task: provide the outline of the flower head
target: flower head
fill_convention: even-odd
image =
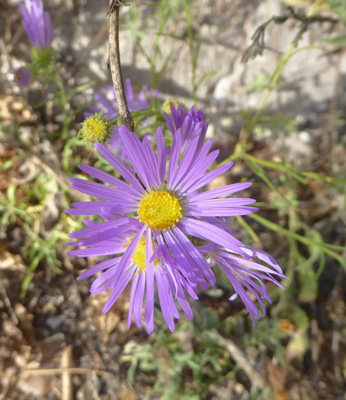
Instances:
[[[22,3],[18,3],[23,16],[23,25],[28,35],[30,41],[35,48],[40,49],[46,49],[50,47],[55,35],[52,28],[50,16],[48,12],[44,12],[43,8],[43,4],[42,0],[25,0],[25,7]]]
[[[106,144],[110,137],[111,133],[111,124],[107,118],[103,117],[103,111],[92,115],[86,118],[82,124],[82,129],[81,127],[80,133],[83,139],[84,143],[87,147],[93,147],[94,142]]]
[[[202,109],[197,111],[195,105],[189,110],[185,113],[183,108],[180,104],[178,107],[171,101],[170,106],[171,113],[164,113],[165,120],[169,129],[172,133],[174,135],[177,130],[180,129],[182,140],[182,147],[181,149],[183,154],[187,150],[191,142],[195,137],[199,137],[198,146],[196,147],[200,148],[204,142],[207,129],[209,124],[209,120],[204,122],[205,118],[204,113]]]
[[[208,217],[243,215],[255,212],[256,208],[248,207],[255,199],[228,197],[250,186],[251,182],[228,185],[222,188],[199,193],[200,189],[216,177],[224,173],[231,167],[232,163],[228,163],[211,171],[207,171],[218,155],[218,151],[209,152],[211,145],[210,140],[198,148],[200,138],[196,136],[191,140],[190,145],[179,162],[182,145],[182,136],[179,128],[175,133],[167,167],[168,152],[165,146],[161,129],[157,130],[157,156],[146,138],[141,141],[123,125],[119,130],[120,140],[127,158],[132,165],[132,169],[125,167],[104,145],[94,144],[101,156],[127,181],[126,183],[108,174],[89,166],[79,166],[83,171],[110,186],[75,178],[70,179],[73,188],[103,200],[81,203],[74,203],[68,213],[74,215],[98,215],[106,220],[75,234],[70,237],[86,237],[86,233],[92,231],[93,236],[76,244],[92,248],[72,252],[73,255],[84,256],[119,255],[119,264],[116,270],[120,275],[109,272],[103,288],[110,288],[112,292],[108,305],[113,304],[118,295],[124,288],[131,278],[128,274],[131,263],[140,260],[135,255],[143,237],[146,237],[145,263],[141,261],[136,264],[141,271],[149,272],[154,259],[160,257],[160,264],[165,269],[168,292],[173,287],[167,283],[172,282],[175,288],[175,295],[179,302],[179,288],[183,287],[191,296],[196,290],[198,284],[207,289],[208,283],[215,284],[215,278],[210,266],[193,242],[195,237],[228,249],[243,257],[247,256],[242,244],[231,233],[219,226],[207,221]],[[163,316],[170,329],[174,329],[173,318],[178,316],[172,298],[163,297],[159,290],[160,301],[166,311]],[[124,247],[121,235],[124,231],[132,232],[131,243],[122,251]],[[161,274],[155,274],[156,279],[163,279]],[[125,281],[119,281],[119,276],[124,276]]]
[[[32,82],[33,76],[29,68],[25,67],[20,67],[14,71],[14,75],[13,82],[21,86],[28,86]]]
[[[105,230],[104,235],[100,234],[98,224],[86,221],[88,227],[69,236],[73,238],[85,237],[83,241],[70,243],[73,245],[94,246],[90,249],[73,251],[72,254],[83,256],[87,253],[104,254],[106,245],[112,250],[106,253],[118,254],[118,257],[103,261],[80,275],[79,280],[87,278],[99,272],[103,272],[93,283],[90,290],[93,295],[111,289],[111,294],[102,311],[106,312],[111,308],[127,285],[132,279],[132,285],[128,323],[129,328],[133,315],[135,323],[138,327],[142,327],[142,308],[145,293],[145,308],[144,319],[149,334],[153,331],[154,311],[155,281],[157,287],[161,309],[164,319],[171,330],[174,331],[174,323],[173,316],[179,319],[180,315],[174,303],[179,303],[188,317],[192,320],[193,314],[185,296],[184,288],[193,298],[197,298],[190,286],[174,268],[170,255],[164,247],[159,251],[159,245],[152,240],[152,234],[149,230],[145,232],[145,227],[137,228],[123,220],[117,221],[109,220],[102,226]],[[153,259],[155,252],[160,252],[160,256]]]
[[[100,106],[104,112],[106,117],[110,119],[115,117],[119,112],[117,105],[117,101],[114,89],[112,86],[108,86],[106,90],[101,91],[93,96],[99,105],[97,106],[91,106],[90,109],[97,112],[101,111]],[[132,87],[131,80],[127,78],[125,81],[125,92],[128,105],[130,111],[136,111],[148,108],[149,106],[149,98],[153,96],[152,91],[148,91],[146,86],[144,85],[142,89],[136,98]]]

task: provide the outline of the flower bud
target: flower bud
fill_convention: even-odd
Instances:
[[[32,81],[33,77],[32,73],[29,68],[25,67],[20,67],[13,72],[14,74],[13,82],[21,86],[29,86]]]
[[[79,133],[80,133],[84,142],[85,146],[89,147],[93,147],[93,144],[96,142],[103,144],[107,143],[112,133],[111,130],[112,125],[108,119],[103,116],[103,111],[92,115],[86,118],[82,124],[82,127]]]
[[[50,48],[32,48],[31,52],[32,64],[34,68],[40,70],[44,70],[48,69],[50,65],[54,62],[55,58],[55,51]]]

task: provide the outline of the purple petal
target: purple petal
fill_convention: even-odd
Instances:
[[[154,307],[154,296],[155,292],[154,283],[154,262],[150,261],[153,254],[152,241],[151,231],[149,227],[147,232],[146,241],[146,301],[145,314],[144,318],[147,326],[147,330],[149,334],[153,331]]]
[[[129,131],[123,124],[119,129],[120,137],[127,156],[134,168],[145,187],[148,189],[150,188],[152,183],[145,156],[142,149],[141,142],[134,133]]]
[[[120,281],[116,280],[114,285],[113,286],[113,290],[102,311],[104,313],[108,312],[109,311],[125,288],[132,277],[133,276],[134,268],[131,269],[131,270],[122,277],[121,276]]]
[[[93,167],[86,165],[78,165],[79,168],[83,171],[101,181],[109,184],[119,189],[128,193],[136,198],[140,199],[140,197],[142,193],[135,188],[132,187],[121,181],[121,180],[114,177],[108,174]]]
[[[163,129],[159,128],[158,127],[156,136],[157,138],[157,146],[158,162],[160,179],[160,183],[163,184],[165,179],[166,171],[167,150],[164,141],[162,130]]]
[[[172,187],[172,181],[178,164],[180,152],[181,144],[181,134],[179,129],[175,134],[173,140],[173,141],[170,158],[168,169],[167,181],[167,185],[169,188]]]
[[[124,271],[128,266],[130,262],[142,236],[147,226],[143,224],[143,226],[136,236],[134,237],[132,241],[127,248],[124,254],[119,265],[119,270]],[[118,282],[114,282],[114,285],[112,289],[114,290],[117,283]]]
[[[188,149],[184,155],[179,165],[175,175],[171,184],[171,188],[172,190],[176,190],[187,171],[193,162],[193,156],[195,153],[197,147],[198,139],[199,138],[195,138],[190,144]]]
[[[192,187],[196,186],[196,182],[198,182],[205,177],[209,173],[206,173],[207,169],[210,167],[217,157],[219,153],[218,149],[217,151],[210,152],[205,158],[200,157],[195,162],[193,166],[184,177],[183,185],[180,189],[181,192],[191,192],[196,189],[189,189]]]
[[[257,200],[242,198],[230,198],[226,199],[220,199],[208,200],[204,202],[202,201],[198,203],[189,204],[185,209],[185,216],[204,217],[210,216],[219,217],[227,216],[246,215],[252,213],[258,210],[257,208],[244,206],[244,205],[253,203]]]
[[[215,285],[216,281],[215,277],[211,269],[206,260],[198,250],[191,242],[181,231],[178,227],[172,229],[178,240],[184,248],[186,252],[193,260],[201,271],[204,276],[208,279],[211,285]]]
[[[227,196],[229,195],[240,191],[246,189],[252,185],[252,183],[250,182],[243,182],[245,183],[240,183],[228,185],[220,188],[210,190],[202,193],[198,193],[187,196],[190,203],[208,200],[211,199],[218,197]]]
[[[137,189],[138,189],[140,193],[143,193],[143,189],[137,179],[128,168],[126,168],[108,149],[103,145],[95,142],[95,146],[98,151],[103,158],[122,176],[131,184]]]
[[[175,332],[174,322],[172,312],[172,304],[173,300],[170,293],[167,283],[160,269],[155,269],[155,275],[157,284],[159,299],[163,317],[165,321],[171,332]]]
[[[242,243],[226,231],[214,225],[200,220],[189,218],[184,218],[176,224],[183,232],[193,236],[195,236],[205,240],[211,241],[219,245],[227,248],[231,250],[240,255],[244,254],[240,247],[243,247]]]
[[[106,269],[112,267],[116,265],[120,262],[120,257],[116,258],[114,258],[107,260],[106,260],[96,265],[88,270],[84,272],[78,277],[77,276],[77,280],[82,280],[90,277],[93,275]]]
[[[98,232],[103,232],[108,230],[125,224],[128,223],[129,219],[127,218],[117,220],[113,220],[105,222],[96,223],[89,227],[73,232],[67,236],[70,238],[75,239],[80,238],[84,238],[94,234]]]
[[[114,188],[106,186],[102,184],[88,181],[77,178],[69,178],[69,180],[72,184],[71,187],[81,192],[101,199],[115,202],[120,201],[123,205],[130,206],[136,206],[138,202],[137,198],[130,194]]]
[[[142,308],[143,300],[145,285],[145,273],[141,272],[140,272],[136,275],[139,275],[138,282],[138,284],[134,301],[134,320],[137,327],[141,328],[142,324],[142,318],[141,320],[142,314]]]
[[[183,190],[192,192],[198,189],[199,189],[227,171],[229,169],[230,169],[233,164],[233,162],[229,162],[213,170],[208,172],[201,178],[196,182],[188,187],[187,187]]]

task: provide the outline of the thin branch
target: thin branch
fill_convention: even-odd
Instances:
[[[26,376],[49,376],[62,374],[63,372],[67,372],[71,374],[90,374],[94,373],[101,376],[110,374],[111,373],[107,371],[88,369],[90,368],[57,368],[53,369],[26,369],[22,371],[22,374]]]
[[[31,158],[32,162],[43,170],[49,175],[53,177],[57,182],[60,187],[68,192],[72,196],[80,201],[88,201],[90,198],[74,189],[73,190],[65,177],[64,179],[64,174],[58,166],[53,167],[48,164],[41,155],[26,150],[26,154]]]
[[[252,43],[245,51],[240,62],[245,63],[251,59],[253,59],[257,56],[262,54],[264,50],[272,50],[267,46],[266,46],[264,42],[266,28],[273,20],[277,24],[283,24],[290,16],[274,16],[268,20],[264,23],[259,26],[256,30],[252,37],[251,36]]]
[[[121,121],[129,130],[133,131],[134,125],[133,119],[131,114],[129,111],[126,98],[122,76],[119,46],[119,11],[120,7],[125,5],[122,0],[109,0],[109,10],[107,15],[109,16],[109,61],[114,89],[115,91]]]
[[[60,187],[68,192],[72,197],[77,199],[83,202],[90,200],[89,196],[79,192],[71,187],[70,183],[68,181],[65,177],[65,174],[59,164],[59,159],[55,154],[53,148],[51,150],[55,156],[55,165],[52,165],[52,162],[48,162],[44,156],[38,153],[35,149],[28,146],[21,140],[13,137],[14,136],[5,135],[5,143],[7,138],[13,140],[13,144],[25,158],[35,164],[39,169],[44,171],[48,175],[55,179]]]
[[[0,277],[0,291],[3,298],[5,304],[8,309],[10,315],[13,323],[14,323],[15,326],[18,326],[19,321],[8,297],[4,286],[2,282],[2,280]]]
[[[252,366],[245,355],[238,347],[235,343],[228,338],[227,339],[220,335],[218,331],[215,330],[211,332],[216,336],[219,343],[226,348],[230,355],[237,364],[246,374],[250,380],[253,385],[263,391],[270,389],[269,385],[266,382],[262,377],[256,370],[254,366]]]
[[[292,43],[296,46],[301,39],[303,35],[311,24],[316,23],[322,23],[326,22],[332,25],[330,26],[332,27],[339,22],[337,19],[328,16],[324,16],[316,15],[318,16],[307,17],[298,13],[291,7],[287,7],[289,14],[281,16],[274,16],[259,26],[251,38],[252,42],[250,46],[246,49],[243,55],[241,62],[245,63],[251,59],[253,59],[257,56],[262,54],[264,50],[268,50],[273,51],[270,47],[266,46],[264,41],[265,33],[267,27],[272,21],[276,24],[280,25],[291,19],[295,20],[299,22],[299,28],[297,33]]]
[[[73,400],[73,389],[71,375],[68,369],[71,368],[73,363],[72,358],[72,346],[68,346],[63,350],[62,355],[61,361],[62,371],[62,400]]]

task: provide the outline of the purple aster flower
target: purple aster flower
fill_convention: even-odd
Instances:
[[[83,273],[78,279],[85,279],[99,272],[104,271],[91,285],[90,292],[94,294],[100,293],[112,288],[112,292],[102,311],[107,312],[112,306],[132,279],[132,286],[128,322],[129,329],[133,316],[136,325],[140,328],[142,324],[142,310],[144,295],[145,293],[145,308],[144,319],[149,335],[153,330],[154,312],[155,280],[157,288],[163,316],[166,323],[173,332],[174,330],[174,322],[173,317],[181,318],[174,302],[178,302],[190,320],[194,317],[183,289],[195,299],[198,299],[191,287],[174,266],[174,261],[164,245],[159,246],[152,241],[152,233],[149,228],[145,233],[145,226],[139,229],[128,223],[126,218],[118,220],[109,220],[103,224],[104,234],[100,235],[98,223],[85,221],[88,227],[69,236],[73,238],[86,238],[82,241],[70,243],[72,245],[93,246],[93,249],[79,250],[70,253],[81,256],[95,254],[108,254],[111,247],[113,253],[119,256],[102,262]],[[132,258],[128,257],[124,262],[125,256],[128,252],[132,252]],[[154,258],[154,250],[158,253],[160,257]]]
[[[100,106],[91,106],[89,107],[92,112],[97,112],[104,111],[104,115],[110,120],[119,114],[115,92],[113,87],[110,86],[106,89],[93,96],[99,105]],[[157,91],[148,90],[145,84],[137,97],[135,96],[130,79],[125,79],[125,90],[129,111],[137,111],[149,108],[149,99],[155,97],[158,95]],[[112,127],[113,134],[108,143],[110,150],[114,152],[121,160],[126,160],[126,156],[122,147],[118,131],[119,131],[119,127]],[[150,119],[149,117],[143,124],[147,123]]]
[[[260,318],[260,314],[255,304],[256,299],[261,306],[263,311],[263,316],[266,316],[266,309],[262,300],[265,299],[271,304],[271,300],[264,282],[268,281],[284,289],[286,288],[276,278],[287,279],[283,274],[282,270],[274,258],[265,252],[248,246],[243,245],[239,248],[243,251],[242,255],[237,254],[235,251],[224,246],[217,246],[214,242],[198,248],[203,253],[207,253],[209,257],[209,261],[212,266],[218,265],[229,279],[236,293],[229,298],[233,302],[239,295],[252,319],[254,328],[256,324],[256,318]],[[232,234],[236,231],[230,229],[230,218],[216,219],[218,218],[209,218],[209,222]]]
[[[20,67],[14,71],[14,75],[13,82],[21,86],[27,86],[31,83],[33,76],[30,70],[26,67]]]
[[[195,105],[189,110],[185,113],[182,106],[180,105],[176,108],[172,101],[170,104],[171,115],[171,119],[167,113],[164,113],[164,117],[166,121],[167,125],[169,129],[172,133],[174,135],[177,130],[180,129],[182,138],[182,152],[184,153],[188,148],[191,141],[194,137],[199,137],[199,140],[197,148],[201,147],[205,139],[206,132],[209,124],[209,120],[204,122],[205,118],[204,113],[202,109],[197,112]]]
[[[123,126],[119,130],[121,144],[133,169],[126,168],[104,145],[96,143],[95,146],[103,158],[125,179],[127,183],[90,166],[79,166],[83,171],[110,186],[75,178],[70,179],[73,188],[83,193],[97,197],[103,201],[82,202],[72,204],[72,209],[66,212],[71,215],[97,215],[106,219],[87,230],[71,234],[71,237],[86,237],[86,240],[76,243],[91,248],[73,251],[71,254],[82,257],[91,256],[119,255],[120,259],[118,266],[106,275],[107,281],[105,288],[110,288],[112,293],[103,312],[106,312],[126,285],[119,277],[124,275],[128,284],[131,266],[142,238],[146,237],[145,271],[154,260],[155,279],[161,279],[162,275],[156,272],[154,259],[159,259],[167,272],[167,283],[171,277],[175,287],[174,295],[178,298],[179,288],[183,287],[190,294],[197,291],[197,285],[208,288],[208,281],[214,286],[215,280],[211,267],[193,242],[193,237],[205,240],[228,249],[245,258],[247,254],[242,248],[243,244],[225,229],[207,221],[204,218],[250,214],[258,209],[247,206],[256,200],[246,198],[222,197],[231,195],[250,186],[252,183],[239,183],[200,193],[198,190],[229,169],[233,163],[228,163],[211,171],[207,171],[217,157],[220,151],[209,152],[211,145],[211,139],[198,149],[199,137],[194,137],[179,163],[182,145],[182,139],[180,128],[175,132],[169,160],[161,129],[157,129],[157,157],[146,137],[141,142],[136,135]],[[178,316],[173,305],[174,301],[170,296],[172,287],[168,282],[166,286],[169,295],[159,294],[161,308],[166,322],[170,329],[174,330],[173,318]],[[134,307],[141,305],[144,278],[136,278],[137,286],[132,286]],[[124,247],[122,237],[123,229],[127,232],[136,232],[131,242],[121,255],[120,249]],[[156,250],[153,257],[151,247],[153,243]],[[87,237],[91,229],[94,236]],[[121,224],[121,229],[113,229]],[[120,275],[113,275],[120,270]],[[184,283],[192,289],[188,290]]]
[[[48,12],[44,12],[43,8],[43,4],[42,0],[25,0],[25,7],[22,3],[18,3],[23,16],[23,25],[33,46],[39,49],[46,49],[50,47],[55,35],[52,28],[50,16]]]

